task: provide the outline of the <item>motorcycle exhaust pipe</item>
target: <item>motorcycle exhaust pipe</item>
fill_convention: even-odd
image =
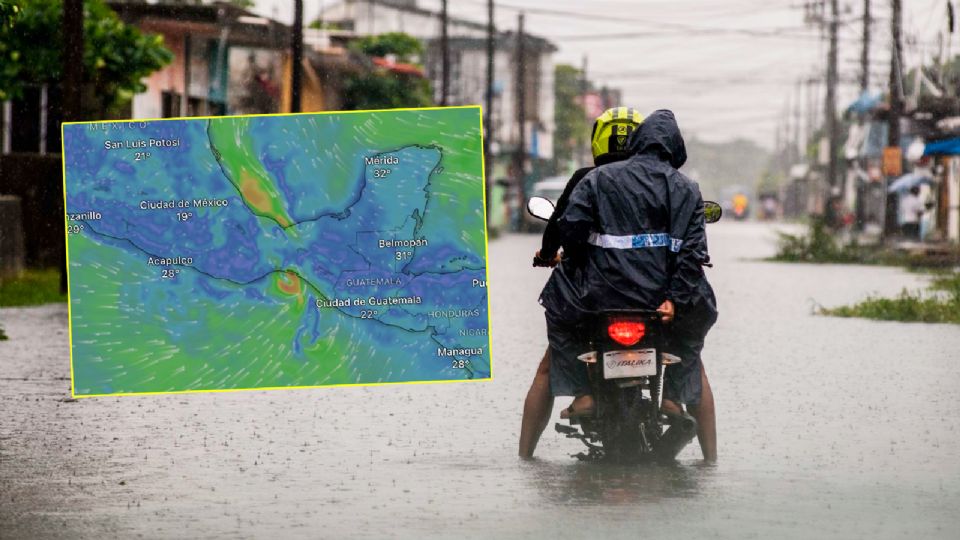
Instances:
[[[688,414],[661,413],[666,417],[666,423],[670,425],[659,439],[654,447],[653,452],[659,461],[673,461],[682,449],[691,442],[696,435],[697,429],[697,422],[693,417]]]

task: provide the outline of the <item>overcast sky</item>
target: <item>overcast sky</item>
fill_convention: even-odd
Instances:
[[[506,0],[496,3],[498,28],[515,29],[518,10],[526,11],[526,30],[550,39],[560,48],[554,59],[579,66],[586,54],[589,79],[623,89],[625,104],[647,112],[659,108],[673,108],[685,133],[715,142],[743,136],[772,149],[775,131],[796,98],[799,79],[824,78],[827,48],[819,27],[804,24],[803,0]],[[904,0],[905,67],[936,55],[939,30],[946,27],[946,0]],[[841,13],[839,105],[844,107],[858,95],[863,0],[839,0]],[[872,89],[879,90],[886,85],[889,74],[890,0],[872,0]],[[450,15],[481,21],[486,19],[486,0],[449,0]],[[257,12],[288,22],[292,20],[292,0],[257,0]],[[819,83],[798,98],[805,110],[808,102],[823,110],[823,84]],[[313,20],[323,5],[335,4],[334,0],[305,0],[305,21]],[[422,8],[437,9],[441,0],[417,0]],[[960,53],[960,40],[955,33],[952,42],[953,54]]]

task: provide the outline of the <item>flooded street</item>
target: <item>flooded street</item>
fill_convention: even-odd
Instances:
[[[812,316],[815,307],[851,303],[871,293],[894,295],[903,287],[920,288],[926,278],[894,267],[776,264],[756,260],[774,252],[774,226],[722,222],[707,229],[715,268],[707,270],[718,296],[720,319],[708,338],[704,358],[717,403],[719,464],[703,467],[696,443],[684,450],[677,466],[610,467],[579,463],[570,456],[583,446],[548,429],[532,462],[516,458],[522,401],[546,342],[542,311],[535,301],[548,271],[529,267],[539,236],[505,236],[490,243],[494,382],[86,399],[70,403],[66,306],[0,310],[0,317],[11,341],[0,343],[0,527],[3,538],[172,537],[429,538],[687,538],[697,536],[741,538],[952,538],[960,524],[960,418],[955,409],[960,377],[960,326],[909,324]]]

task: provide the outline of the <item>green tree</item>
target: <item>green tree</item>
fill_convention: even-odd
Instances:
[[[126,102],[135,94],[146,90],[140,79],[172,61],[174,55],[163,46],[162,36],[147,35],[121,21],[103,0],[85,0],[84,5],[84,52],[85,114],[103,114],[111,108]],[[0,7],[0,19],[13,20],[8,24],[0,24],[0,100],[19,98],[28,85],[55,84],[61,79],[63,39],[62,30],[63,5],[61,0],[19,0],[19,13],[9,18]]]
[[[311,22],[308,26],[308,28],[318,30],[343,30],[342,26],[338,23],[334,22],[328,22],[318,18]]]
[[[367,71],[350,75],[345,78],[343,90],[345,108],[353,110],[428,106],[433,104],[431,86],[429,81],[421,76],[394,72],[380,67]],[[399,62],[413,62],[422,55],[423,45],[418,39],[403,33],[389,33],[380,35],[363,37],[350,45],[354,53],[369,57],[383,57],[393,54]]]
[[[423,44],[417,39],[403,32],[393,32],[372,36],[366,36],[357,40],[350,45],[353,49],[368,56],[377,57],[384,57],[388,55],[395,55],[400,62],[412,62],[423,53]]]
[[[555,69],[555,114],[556,129],[554,139],[554,165],[556,172],[565,171],[567,164],[579,154],[579,150],[589,134],[589,128],[586,117],[585,111],[580,100],[582,71],[572,66],[565,64],[556,64]]]
[[[14,20],[20,10],[20,6],[7,1],[0,0],[0,26],[5,27],[12,26]]]

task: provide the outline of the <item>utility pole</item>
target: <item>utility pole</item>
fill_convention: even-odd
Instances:
[[[891,31],[893,42],[891,50],[891,60],[889,86],[890,100],[890,108],[888,122],[889,127],[888,138],[888,146],[899,148],[900,144],[900,118],[903,113],[903,93],[901,75],[901,56],[902,40],[901,35],[902,13],[900,0],[892,0]]]
[[[494,134],[493,121],[493,108],[495,47],[494,0],[488,0],[488,17],[486,51],[487,56],[485,106],[484,131],[484,150],[486,206],[488,225],[492,201],[491,196],[494,174],[492,147]]]
[[[580,85],[580,90],[581,102],[585,116],[587,111],[587,96],[589,87],[587,78],[588,58],[585,53],[582,58]],[[590,148],[590,141],[584,131],[577,137],[580,142],[579,146],[581,154],[580,163],[588,163],[592,161],[592,151]],[[609,106],[604,103],[602,106],[605,108]]]
[[[870,77],[869,52],[871,32],[871,0],[864,0],[863,8],[862,31],[861,70],[861,78],[860,83],[861,95],[866,96],[869,89]],[[864,190],[855,180],[852,186],[848,186],[845,181],[844,189],[849,190],[853,201],[847,201],[854,209],[856,215],[854,230],[858,232],[862,231],[865,219]],[[861,114],[858,121],[860,128],[864,129],[864,119]],[[862,164],[856,165],[859,169]]]
[[[80,120],[81,97],[82,93],[84,39],[83,32],[84,17],[82,0],[64,0],[63,7],[63,34],[64,38],[62,62],[63,70],[62,93],[62,121],[67,122]]]
[[[863,39],[861,55],[861,92],[867,92],[869,85],[869,57],[870,35],[871,17],[870,12],[871,4],[871,0],[864,0],[863,27]]]
[[[783,129],[783,118],[782,115],[778,118],[774,133],[774,150],[778,162],[783,162],[784,151],[784,147],[782,139]]]
[[[525,179],[526,139],[525,135],[526,113],[526,67],[524,29],[524,15],[521,11],[518,16],[518,26],[516,52],[517,57],[516,62],[517,69],[516,74],[518,141],[515,158],[515,167],[517,176],[519,204],[518,208],[523,212],[526,200],[525,187]]]
[[[582,58],[581,74],[580,85],[581,96],[584,97],[586,96],[588,89],[587,69],[588,67],[588,58],[586,54]]]
[[[787,94],[783,106],[778,127],[778,138],[781,142],[781,146],[779,150],[781,165],[781,170],[785,173],[789,171],[789,167],[792,159],[792,130],[793,130],[791,113],[792,107],[792,100],[790,94]]]
[[[791,155],[792,157],[792,164],[800,161],[801,155],[801,146],[802,101],[803,97],[801,80],[797,80],[795,88],[795,98],[793,116],[793,143]]]
[[[793,132],[793,126],[792,122],[793,118],[791,113],[793,107],[792,96],[788,94],[784,104],[784,110],[782,114],[783,122],[783,138],[785,146],[782,154],[784,157],[784,165],[783,170],[788,171],[790,163],[792,160],[793,150],[793,140],[792,136]]]
[[[811,79],[812,88],[812,92],[811,96],[812,100],[812,105],[810,110],[812,119],[811,128],[811,133],[814,133],[821,125],[820,111],[824,108],[817,105],[820,100],[821,94],[820,95],[823,78],[818,76]],[[818,144],[819,144],[819,141],[813,141]]]
[[[805,140],[803,152],[804,159],[808,158],[807,153],[810,144],[813,140],[817,125],[815,117],[818,99],[814,90],[814,78],[810,77],[805,80],[805,108],[806,112],[805,117]]]
[[[837,186],[838,165],[836,157],[839,137],[836,113],[836,94],[838,75],[837,59],[838,55],[838,0],[830,0],[831,13],[828,23],[830,43],[829,47],[827,72],[826,76],[827,84],[825,104],[825,118],[828,137],[828,158],[827,181],[832,193],[833,189]]]
[[[183,70],[183,92],[180,97],[180,108],[178,116],[184,117],[191,116],[189,110],[189,94],[191,83],[191,71],[192,41],[190,33],[185,33],[183,37],[182,46]]]
[[[291,39],[291,99],[290,112],[296,113],[302,110],[301,103],[302,77],[303,45],[303,0],[294,0],[294,20]]]
[[[892,0],[891,27],[892,40],[889,82],[888,143],[888,149],[884,153],[884,173],[888,176],[892,176],[902,171],[902,157],[900,153],[900,119],[903,114],[904,107],[901,74],[901,21],[902,17],[900,0]],[[884,232],[890,234],[896,231],[897,200],[889,195],[886,200],[884,226]]]
[[[62,107],[61,112],[61,122],[67,122],[81,120],[81,97],[82,93],[84,41],[83,31],[84,19],[83,0],[64,0],[63,7],[63,33],[62,70],[63,76],[61,90]],[[60,269],[60,280],[59,285],[60,291],[63,295],[68,292],[67,265],[66,251],[64,249]]]
[[[450,81],[449,37],[448,36],[448,17],[447,0],[442,0],[441,9],[441,49],[442,67],[441,94],[440,105],[444,106],[448,105],[448,101]]]

